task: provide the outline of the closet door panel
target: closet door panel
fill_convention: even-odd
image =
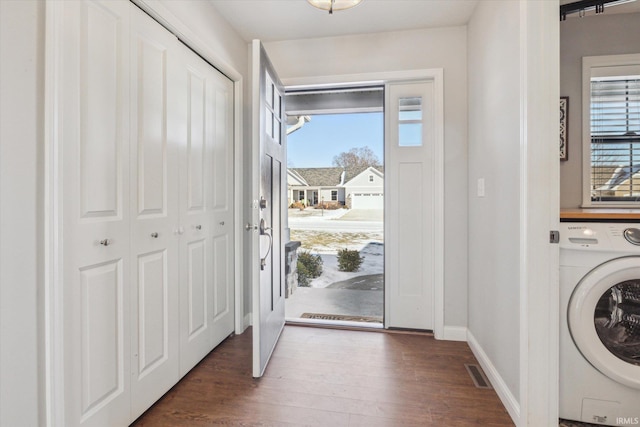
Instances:
[[[213,287],[212,291],[213,299],[212,324],[214,346],[218,344],[234,331],[234,250],[233,183],[234,164],[233,153],[233,86],[231,81],[216,71],[212,70],[214,105],[215,109],[213,154],[211,162],[212,183],[211,187],[210,200],[213,221],[212,222],[211,237],[213,244]]]
[[[211,187],[210,165],[212,152],[213,134],[213,112],[211,91],[210,66],[184,46],[181,50],[181,56],[183,60],[181,101],[180,106],[184,111],[179,115],[184,118],[183,129],[183,150],[181,154],[180,202],[180,223],[181,227],[180,252],[181,265],[180,270],[180,327],[181,353],[180,369],[182,376],[196,364],[213,348],[211,323],[212,303],[212,286],[211,207],[207,195]]]
[[[83,217],[122,217],[122,204],[123,172],[121,158],[124,153],[122,141],[126,117],[122,114],[123,110],[122,88],[126,77],[122,72],[123,39],[124,23],[116,10],[111,9],[105,4],[94,2],[82,2],[82,9],[80,43],[80,133],[80,176],[82,211]]]
[[[64,342],[64,413],[66,426],[123,425],[130,423],[130,343],[131,323],[127,280],[130,273],[130,224],[128,190],[129,142],[129,32],[130,5],[129,1],[69,1],[57,6],[62,7],[61,35],[63,42],[58,49],[60,66],[64,73],[60,73],[58,106],[60,163],[62,192],[61,204],[63,225],[61,231],[63,270],[62,286]]]
[[[171,103],[177,98],[175,81],[178,72],[174,54],[178,43],[176,38],[134,6],[132,15],[131,54],[131,199],[133,269],[131,274],[132,304],[132,412],[136,418],[166,392],[179,378],[179,292],[179,235],[175,232],[179,225],[179,187],[179,142],[175,138],[175,119]]]

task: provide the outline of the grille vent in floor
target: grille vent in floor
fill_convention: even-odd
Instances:
[[[474,383],[477,388],[487,389],[491,389],[492,387],[489,381],[482,370],[479,365],[473,364],[466,364],[464,365],[472,379]]]

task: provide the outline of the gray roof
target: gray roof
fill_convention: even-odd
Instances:
[[[293,171],[300,175],[311,187],[335,187],[341,184],[341,176],[344,169],[340,167],[326,167],[324,168],[289,168],[290,171]],[[366,169],[367,168],[359,168],[357,169],[347,170],[344,182],[346,183]],[[384,172],[384,168],[380,166],[373,167],[380,172]]]
[[[290,168],[290,170],[297,172],[310,186],[317,187],[333,187],[339,185],[341,181],[340,179],[343,169],[339,167],[330,167],[326,168]]]

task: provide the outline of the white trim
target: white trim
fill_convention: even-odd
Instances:
[[[434,177],[434,200],[435,204],[434,227],[434,296],[434,338],[439,339],[444,339],[444,233],[444,92],[443,69],[436,69],[433,76],[434,80],[435,132],[434,162],[435,166]]]
[[[455,326],[444,326],[444,330],[442,339],[450,341],[456,341],[467,342],[467,337],[468,331],[467,327]]]
[[[244,322],[243,325],[244,329],[245,329],[250,326],[252,326],[252,313],[248,313],[244,316],[243,321]]]
[[[612,207],[621,208],[632,208],[640,205],[636,202],[591,202],[591,195],[590,187],[591,179],[591,149],[590,108],[591,92],[590,88],[591,74],[592,68],[617,66],[640,65],[640,54],[625,54],[621,55],[587,56],[582,58],[582,151],[583,155],[582,162],[582,207],[599,207],[608,208]]]
[[[493,370],[492,375],[497,375],[499,380],[498,387],[494,386],[499,396],[516,425],[520,426],[527,422],[526,415],[529,407],[528,402],[529,347],[528,338],[529,303],[528,298],[528,278],[527,274],[528,260],[528,232],[527,228],[528,212],[528,202],[527,198],[528,184],[527,168],[528,164],[528,154],[527,150],[528,138],[527,132],[528,118],[528,71],[527,26],[528,22],[526,5],[520,0],[519,20],[520,24],[519,41],[519,64],[520,68],[519,85],[520,128],[519,143],[519,221],[520,225],[519,242],[519,325],[518,337],[519,359],[518,374],[520,403],[517,402],[493,365],[485,354],[481,353],[489,367]],[[473,340],[480,351],[482,350],[471,334],[469,342]],[[517,407],[519,411],[511,411],[509,406]],[[521,417],[521,408],[525,415],[523,420]]]
[[[44,384],[45,426],[64,426],[64,331],[63,327],[62,274],[61,244],[62,224],[60,206],[62,196],[59,143],[61,130],[58,125],[63,112],[60,107],[59,82],[62,75],[61,65],[62,44],[60,31],[62,27],[63,15],[63,7],[61,2],[45,2],[45,99],[44,114],[45,118],[44,131],[44,190],[45,196],[43,209],[44,223],[44,338],[45,365]]]
[[[559,85],[559,22],[557,18],[557,1],[539,2],[520,0],[520,31],[519,36],[520,60],[520,165],[519,178],[520,188],[519,219],[520,223],[519,244],[519,380],[520,417],[515,424],[524,426],[557,424],[559,396],[559,263],[558,245],[550,244],[547,237],[550,230],[557,230],[559,225],[559,164],[557,150],[557,111],[560,94]]]
[[[510,416],[516,425],[519,425],[520,415],[520,406],[517,400],[501,376],[498,371],[471,332],[467,331],[467,340],[469,347],[480,364],[487,377],[495,390]]]
[[[425,69],[367,73],[304,77],[283,79],[283,83],[287,90],[302,90],[310,88],[314,88],[319,89],[324,87],[331,88],[370,86],[381,86],[386,83],[390,83],[404,81],[415,81],[433,78],[435,73],[442,68],[437,69]]]
[[[234,267],[235,271],[234,278],[234,284],[235,294],[234,298],[235,308],[235,334],[242,334],[246,328],[247,322],[243,319],[244,305],[244,263],[241,261],[244,260],[244,214],[243,207],[244,195],[243,190],[244,186],[243,135],[242,117],[243,109],[243,103],[242,105],[243,93],[242,88],[244,80],[240,79],[233,82],[234,92],[234,142],[234,208],[235,212],[234,219],[234,226],[235,252]]]

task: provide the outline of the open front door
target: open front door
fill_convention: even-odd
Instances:
[[[286,202],[286,166],[284,104],[284,89],[260,41],[254,39],[252,49],[252,94],[253,104],[252,197],[253,201],[252,218],[253,226],[252,253],[253,310],[253,377],[262,376],[282,330],[285,320],[283,236]]]

